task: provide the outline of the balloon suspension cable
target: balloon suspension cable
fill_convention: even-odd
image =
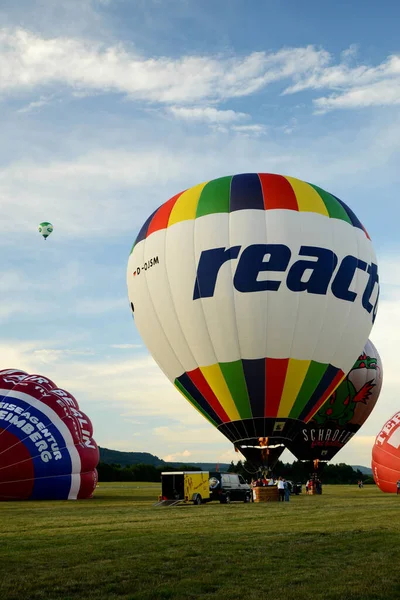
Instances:
[[[242,464],[244,470],[251,475],[255,475],[259,472],[259,468],[255,468],[257,469],[253,471],[251,471],[247,468],[246,468],[245,464],[247,461],[246,457],[243,454],[244,462],[243,461]],[[234,445],[235,452],[238,452],[239,454],[240,450],[235,446]]]
[[[243,469],[248,473],[251,475],[256,475],[258,473],[259,469],[254,470],[256,471],[251,471],[247,468],[246,467],[244,463],[243,465]]]

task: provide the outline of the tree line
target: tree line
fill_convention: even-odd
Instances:
[[[124,466],[100,462],[97,468],[100,482],[125,482],[129,481],[136,482],[161,482],[161,472],[172,471],[197,471],[200,469],[191,465],[180,465],[179,468],[167,465],[157,466],[146,464],[137,464]],[[355,484],[361,480],[365,484],[374,484],[374,479],[358,470],[356,472],[351,466],[344,463],[339,464],[328,464],[319,469],[319,477],[324,484]],[[312,463],[296,461],[292,463],[285,463],[278,461],[273,471],[275,477],[280,476],[292,481],[305,483],[309,478],[313,470]],[[255,469],[245,461],[240,461],[236,464],[232,461],[227,471],[241,474],[248,483],[257,476]]]
[[[326,484],[357,484],[360,480],[365,484],[375,484],[372,476],[364,474],[359,470],[354,470],[351,466],[344,463],[334,464],[326,464],[320,463],[317,473],[320,480]],[[274,477],[282,477],[291,481],[304,483],[309,479],[313,472],[313,466],[312,462],[295,461],[292,463],[284,463],[278,460],[273,472]],[[227,472],[233,472],[241,474],[248,482],[257,477],[257,472],[246,462],[239,461],[236,465],[232,462]]]

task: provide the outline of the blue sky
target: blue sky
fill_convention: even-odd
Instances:
[[[204,180],[238,172],[259,171],[280,173],[302,178],[328,189],[351,206],[371,234],[381,267],[382,301],[371,337],[384,361],[384,385],[380,400],[363,429],[336,459],[369,466],[372,441],[382,425],[398,408],[400,385],[396,355],[400,339],[400,280],[398,226],[400,209],[398,203],[400,144],[400,43],[398,33],[400,6],[394,2],[277,2],[166,0],[3,1],[0,10],[0,196],[2,224],[1,251],[0,357],[2,368],[19,368],[46,375],[73,394],[93,422],[98,444],[126,450],[151,451],[164,458],[191,460],[237,460],[226,438],[211,428],[175,391],[147,353],[133,323],[127,297],[125,272],[130,248],[143,221],[160,204],[179,191]],[[37,232],[38,222],[50,219],[55,231],[46,243]]]

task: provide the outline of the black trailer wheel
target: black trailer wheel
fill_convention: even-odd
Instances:
[[[195,497],[194,502],[194,504],[197,505],[201,505],[202,501],[202,498],[200,494],[199,494]]]
[[[251,501],[251,493],[246,493],[245,495],[244,502],[246,503],[250,503]]]
[[[228,504],[229,504],[231,500],[230,498],[230,494],[228,493],[226,493],[221,499],[221,503]]]

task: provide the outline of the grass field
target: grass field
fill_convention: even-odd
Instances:
[[[240,503],[156,508],[152,506],[159,492],[159,484],[100,484],[93,500],[77,502],[0,503],[0,600],[162,600],[166,599],[277,600],[324,600],[373,599],[400,600],[400,497],[382,494],[374,485],[360,490],[355,486],[325,486],[323,496],[293,496],[288,503],[248,504]]]

